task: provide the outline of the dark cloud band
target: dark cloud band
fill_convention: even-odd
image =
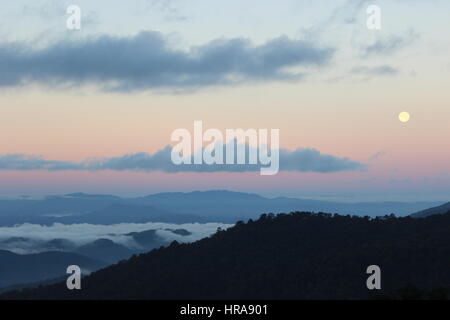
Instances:
[[[20,154],[0,155],[0,170],[46,170],[51,171],[74,170],[99,171],[104,170],[127,171],[141,171],[145,172],[160,171],[172,173],[181,172],[251,172],[260,170],[261,165],[238,164],[210,165],[203,164],[199,165],[176,165],[172,163],[171,158],[172,147],[168,146],[152,154],[141,152],[112,158],[88,160],[83,162],[75,162],[48,160],[39,157]],[[364,170],[367,165],[347,158],[338,157],[331,155],[321,154],[317,149],[302,148],[291,151],[284,149],[279,149],[279,155],[280,171],[322,172],[322,173],[357,170]]]
[[[59,42],[43,48],[35,48],[29,45],[13,43],[0,43],[0,86],[17,86],[35,83],[51,86],[74,86],[94,84],[105,90],[122,91],[147,90],[157,88],[189,89],[217,85],[227,85],[245,82],[272,81],[292,81],[302,79],[308,72],[287,70],[293,67],[321,66],[327,63],[333,55],[335,49],[318,47],[314,43],[291,39],[285,36],[280,37],[259,45],[253,45],[249,40],[241,38],[215,40],[200,46],[192,47],[188,50],[179,50],[170,45],[165,36],[157,32],[142,32],[134,36],[127,37],[102,36],[85,40]]]

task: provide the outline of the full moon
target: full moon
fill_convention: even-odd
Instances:
[[[401,112],[399,115],[399,120],[403,123],[407,123],[410,119],[410,114],[407,112]]]

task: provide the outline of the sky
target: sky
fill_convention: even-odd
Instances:
[[[412,201],[420,200],[449,201],[450,195],[449,100],[450,60],[449,56],[450,2],[442,0],[413,0],[269,1],[163,0],[103,1],[18,0],[0,2],[0,197],[37,196],[75,192],[108,193],[130,196],[160,192],[223,189],[258,193],[269,196],[287,196],[345,201],[389,200]],[[170,133],[183,127],[192,132],[195,120],[201,120],[205,129],[280,129],[281,172],[272,176],[261,176],[258,171],[242,171],[236,168],[217,170],[172,170],[167,146],[173,145]],[[74,4],[81,8],[81,30],[69,30],[66,26],[68,6]],[[370,4],[381,8],[381,30],[369,30],[366,24]],[[408,123],[399,122],[398,116],[403,110],[411,114]]]

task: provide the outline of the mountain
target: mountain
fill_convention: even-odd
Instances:
[[[108,239],[99,239],[95,241],[82,246],[77,249],[76,248],[76,252],[84,256],[110,263],[115,263],[120,260],[127,259],[135,253],[133,251],[126,247],[118,244]]]
[[[0,226],[12,226],[18,224],[26,223],[43,224],[48,225],[58,221],[59,218],[64,217],[78,215],[101,209],[106,207],[114,203],[118,203],[123,202],[121,198],[111,195],[92,195],[81,193],[74,193],[72,194],[49,196],[43,199],[33,200],[0,200]]]
[[[151,249],[158,248],[162,246],[166,246],[170,244],[170,242],[164,238],[158,235],[157,230],[148,230],[140,232],[132,232],[125,235],[131,236],[136,243],[141,247],[141,251],[150,251]],[[171,232],[174,234],[182,236],[187,236],[192,234],[184,229],[175,229],[177,230],[169,229],[165,229],[163,230]]]
[[[37,282],[57,278],[66,274],[66,270],[69,265],[79,265],[83,272],[91,272],[105,266],[106,263],[74,253],[61,252],[57,251],[52,251],[35,254],[21,255],[4,250],[0,250],[0,287],[4,287],[16,284]]]
[[[72,194],[47,196],[43,199],[35,200],[0,200],[0,216],[13,213],[20,215],[55,215],[76,214],[83,213],[102,208],[113,203],[121,202],[123,200],[117,196],[109,195],[92,195],[81,193],[74,193]]]
[[[402,216],[442,204],[435,202],[414,202],[410,203],[394,202],[377,202],[345,203],[303,199],[280,197],[272,199],[253,194],[220,190],[202,192],[198,191],[183,193],[179,192],[169,193],[162,193],[136,198],[121,198],[111,195],[92,195],[81,193],[75,193],[59,196],[50,196],[40,200],[0,200],[0,226],[10,226],[26,223],[48,225],[55,223],[71,224],[82,223],[103,224],[157,222],[175,223],[214,222],[232,223],[241,219],[257,218],[261,213],[275,213],[300,211],[323,212],[338,212],[342,214],[377,216],[393,213]]]
[[[147,251],[156,248],[169,244],[166,240],[158,236],[157,231],[158,230],[146,230],[148,231],[138,232],[134,232],[127,234],[127,235],[132,237],[136,243],[140,245],[141,247]]]
[[[172,212],[180,212],[193,214],[199,216],[218,219],[222,222],[233,222],[241,219],[256,218],[262,213],[274,213],[300,211],[323,212],[338,212],[342,214],[377,216],[393,213],[400,215],[406,215],[419,210],[439,204],[435,202],[414,202],[410,203],[396,202],[371,202],[345,203],[303,199],[280,197],[272,199],[253,194],[220,190],[214,191],[198,191],[183,193],[179,192],[169,193],[161,193],[133,199],[128,199],[127,202],[142,205],[151,205]]]
[[[450,202],[439,206],[435,207],[417,212],[413,214],[411,214],[411,216],[417,218],[421,218],[433,215],[440,214],[445,214],[449,212],[450,212]]]
[[[211,222],[216,222],[233,223],[238,220],[249,216],[256,217],[267,208],[267,198],[254,194],[245,193],[222,190],[212,190],[212,191],[177,192],[160,193],[138,198],[132,198],[127,200],[128,203],[143,205],[150,205],[172,212],[176,212],[199,217],[204,221]]]
[[[45,251],[69,251],[73,250],[76,246],[76,244],[66,239],[64,239],[58,238],[60,239],[55,239],[45,242],[41,247],[41,249],[45,249]]]
[[[175,234],[183,236],[187,236],[192,235],[192,233],[185,229],[165,229],[163,230],[169,231]]]
[[[100,224],[107,225],[121,223],[139,223],[154,222],[177,223],[177,224],[199,222],[206,222],[206,219],[198,216],[178,213],[172,213],[154,206],[146,205],[133,205],[120,203],[116,203],[104,208],[80,215],[63,217],[57,220],[58,222],[66,224],[81,223]]]
[[[27,253],[33,253],[45,251],[72,251],[76,246],[74,243],[66,239],[53,239],[48,241],[44,240],[36,239],[37,238],[32,239],[23,237],[10,237],[8,238],[0,239],[0,249],[11,251],[18,253],[24,252]],[[0,263],[2,263],[1,258]]]
[[[233,227],[224,231],[220,230],[212,236],[193,243],[181,244],[174,242],[168,247],[157,249],[91,274],[82,280],[83,291],[68,291],[64,283],[28,290],[12,292],[0,295],[2,299],[217,299],[367,299],[371,294],[365,285],[369,275],[365,273],[368,266],[377,265],[381,267],[382,290],[376,293],[387,293],[411,285],[428,290],[439,287],[450,288],[450,214],[432,216],[422,219],[414,219],[410,217],[397,218],[393,215],[375,218],[305,213],[299,212],[290,214],[262,215],[257,221],[239,222]]]

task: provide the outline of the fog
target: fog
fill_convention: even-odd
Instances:
[[[7,250],[17,253],[23,254],[41,252],[49,249],[43,246],[48,241],[56,239],[62,239],[70,241],[76,246],[80,246],[94,241],[101,238],[109,239],[119,244],[132,248],[138,247],[131,236],[125,235],[131,232],[140,232],[148,230],[156,230],[157,235],[166,241],[191,242],[207,237],[216,232],[217,228],[227,229],[233,225],[228,224],[214,223],[169,224],[167,223],[124,223],[112,225],[77,224],[67,225],[57,223],[50,226],[31,224],[27,224],[11,227],[0,227],[0,249]],[[190,232],[190,235],[184,236],[176,234],[164,229],[184,229]]]

